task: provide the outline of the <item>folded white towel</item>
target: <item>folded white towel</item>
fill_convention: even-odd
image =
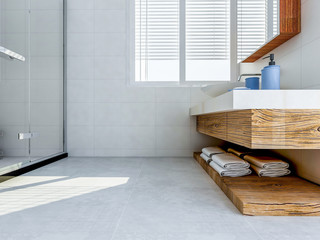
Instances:
[[[207,156],[212,157],[212,155],[225,153],[225,151],[219,147],[207,147],[202,149],[202,153],[206,154]]]
[[[203,153],[201,153],[200,157],[206,161],[208,163],[213,160],[205,154]]]
[[[260,168],[254,165],[251,165],[252,169],[256,172],[259,177],[280,177],[285,176],[290,174],[291,172],[290,170],[285,168],[281,169],[268,169]]]
[[[249,175],[252,173],[250,169],[246,168],[244,168],[240,170],[228,170],[224,168],[223,168],[217,164],[213,161],[212,160],[209,164],[214,170],[218,172],[221,177],[227,176],[230,177],[239,177]]]
[[[249,168],[250,166],[251,165],[247,162],[230,153],[226,153],[226,154],[213,155],[212,158],[213,161],[221,167],[226,169],[227,170],[243,170],[243,168]]]

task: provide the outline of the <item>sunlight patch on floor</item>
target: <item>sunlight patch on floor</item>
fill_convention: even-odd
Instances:
[[[0,184],[0,215],[4,215],[47,204],[87,194],[105,189],[114,187],[126,184],[130,178],[126,177],[75,177],[71,178],[67,176],[52,176],[48,177],[44,176],[20,176]]]

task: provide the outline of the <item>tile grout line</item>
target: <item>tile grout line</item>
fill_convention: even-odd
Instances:
[[[253,231],[254,232],[258,235],[261,240],[264,240],[265,238],[261,236],[259,232],[257,231],[256,230],[252,224],[246,219],[245,220],[245,221],[250,227]]]
[[[93,147],[91,155],[94,157],[96,157],[96,141],[97,143],[96,136],[96,124],[95,126],[96,118],[96,56],[96,17],[95,19],[96,11],[96,1],[93,1],[93,34],[92,38],[93,42],[93,66],[93,84],[92,82],[93,88],[93,112],[92,110],[93,118],[92,126],[93,136]]]
[[[154,104],[155,109],[154,122],[154,139],[155,137],[154,146],[154,156],[158,156],[158,152],[157,148],[158,144],[158,139],[157,141],[158,134],[156,133],[158,133],[157,129],[158,131],[157,123],[158,111],[157,113],[158,109],[157,95],[157,90],[158,89],[154,88],[154,102],[155,106]]]
[[[191,157],[193,157],[193,151],[194,151],[192,142],[193,136],[192,138],[193,134],[192,129],[193,129],[193,125],[192,116],[190,116],[190,110],[192,103],[191,104],[192,100],[191,98],[192,92],[191,86],[189,89],[189,104],[188,102],[189,106],[188,105],[189,109],[189,112],[188,110],[189,114],[188,113],[189,121],[189,139],[190,137],[189,142],[189,149],[193,149],[191,151]]]
[[[139,181],[142,171],[142,160],[141,162],[140,169],[139,173],[137,177],[137,179],[132,187],[132,189],[127,199],[127,201],[124,207],[123,208],[119,218],[117,221],[114,231],[112,232],[111,239],[109,240],[113,240],[116,233],[119,227],[121,221],[125,212],[126,211],[133,194],[135,190],[135,186],[136,186],[138,181]]]

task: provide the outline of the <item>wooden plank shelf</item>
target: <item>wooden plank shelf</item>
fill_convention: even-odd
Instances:
[[[232,178],[230,177],[222,177],[201,158],[199,153],[194,153],[194,157],[209,175],[229,198],[242,214],[254,216],[320,216],[320,186],[314,184],[295,176],[278,177],[278,178],[259,177],[253,174],[249,176]]]

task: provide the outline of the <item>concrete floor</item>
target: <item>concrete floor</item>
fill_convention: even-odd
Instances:
[[[242,216],[229,200],[193,159],[189,158],[68,158],[8,181],[0,183],[0,239],[65,240],[99,239],[108,240],[212,240],[277,240],[320,239],[320,217],[252,217]]]

